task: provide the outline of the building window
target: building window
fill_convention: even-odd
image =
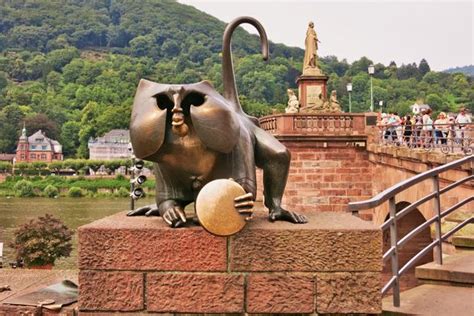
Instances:
[[[36,159],[36,154],[32,153],[31,155],[30,153],[30,158],[32,159]]]
[[[42,147],[42,150],[46,150],[47,148],[46,144],[45,146],[44,144]]]
[[[23,153],[21,156],[21,160],[25,160],[25,155]]]
[[[31,149],[36,149],[36,145],[31,145]]]
[[[41,154],[41,159],[44,160],[46,159],[46,154]]]

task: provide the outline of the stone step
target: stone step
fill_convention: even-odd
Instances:
[[[455,236],[453,237],[452,238],[452,243],[456,248],[467,249],[474,249],[474,236]]]
[[[382,315],[454,315],[458,316],[471,315],[474,308],[474,288],[469,288],[429,284],[424,284],[401,293],[401,302],[400,307],[394,307],[392,301],[392,296],[385,297],[383,300],[383,311]]]
[[[415,274],[421,283],[442,284],[447,284],[457,286],[461,286],[474,287],[474,252],[462,252],[452,255],[443,257],[443,265],[439,265],[433,262],[422,265],[415,269]]]

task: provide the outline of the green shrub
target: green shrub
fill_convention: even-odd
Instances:
[[[68,196],[71,197],[83,197],[84,195],[84,193],[82,189],[78,187],[71,187],[68,192]]]
[[[70,255],[72,248],[71,240],[72,236],[72,231],[59,220],[48,214],[46,215],[23,225],[14,232],[14,241],[9,245],[15,249],[17,261],[22,258],[27,266],[40,266],[50,264],[54,264],[55,260],[61,257],[67,257]]]
[[[10,162],[6,162],[0,161],[0,172],[11,172],[12,168],[12,164]]]
[[[31,182],[27,180],[19,180],[14,186],[15,195],[18,197],[31,197],[35,196],[34,188],[33,187],[32,182]]]
[[[44,194],[46,197],[53,198],[58,196],[59,194],[59,192],[58,188],[53,185],[49,184],[49,186],[48,184],[44,190]]]
[[[119,188],[119,189],[115,191],[114,196],[121,197],[129,197],[130,193],[126,188],[122,187]]]
[[[116,174],[115,180],[121,181],[125,180],[125,176],[122,174],[118,174],[117,176]]]

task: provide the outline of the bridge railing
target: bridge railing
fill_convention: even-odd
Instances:
[[[263,117],[259,119],[261,128],[274,135],[317,135],[344,136],[365,135],[366,121],[366,115],[363,113],[350,113],[318,114],[297,113],[295,114],[275,114]]]
[[[413,125],[398,125],[394,126],[386,125],[379,125],[379,132],[378,143],[383,145],[400,146],[427,151],[438,150],[446,154],[455,153],[464,153],[466,156],[472,154],[474,150],[474,123],[449,123],[445,124],[433,124],[425,125],[421,124]]]
[[[469,197],[442,211],[440,203],[440,196],[445,193],[463,184],[474,180],[473,170],[474,154],[427,171],[399,183],[389,188],[368,200],[349,203],[349,210],[356,216],[360,210],[372,209],[388,201],[389,213],[389,219],[384,222],[381,226],[382,231],[389,229],[390,233],[390,248],[384,253],[383,258],[384,262],[391,259],[392,276],[382,289],[382,295],[386,294],[390,289],[393,289],[393,306],[400,307],[400,276],[406,272],[428,253],[434,249],[434,259],[437,264],[442,264],[442,242],[469,223],[474,223],[474,218],[472,216],[459,224],[443,235],[441,231],[441,221],[444,217],[468,203],[474,201],[474,195]],[[433,199],[433,208],[435,212],[435,216],[414,229],[399,240],[397,236],[397,222],[422,204]],[[413,257],[404,265],[400,268],[398,263],[399,255],[398,249],[415,236],[434,223],[435,227],[435,237],[433,241]],[[433,192],[412,203],[398,212],[396,210],[396,195],[411,188],[422,181],[431,179],[433,187]],[[470,175],[459,180],[441,189],[439,183],[439,174],[452,169],[458,168],[466,164],[470,164]]]

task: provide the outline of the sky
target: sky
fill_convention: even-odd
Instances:
[[[264,0],[251,1],[245,0],[179,0],[180,3],[191,5],[227,23],[238,16],[247,15],[258,19],[265,28],[269,39],[274,42],[304,48],[304,40],[308,22],[313,21],[320,41],[318,55],[323,56],[334,55],[341,59],[346,58],[350,63],[365,55],[376,63],[380,62],[387,65],[393,60],[398,64],[417,63],[424,57],[433,70],[438,71],[453,67],[474,64],[474,45],[473,32],[474,0],[460,1],[420,0],[416,1],[396,0],[363,1],[351,0],[342,1],[276,0],[272,1]],[[251,25],[244,28],[252,33],[257,34]]]

